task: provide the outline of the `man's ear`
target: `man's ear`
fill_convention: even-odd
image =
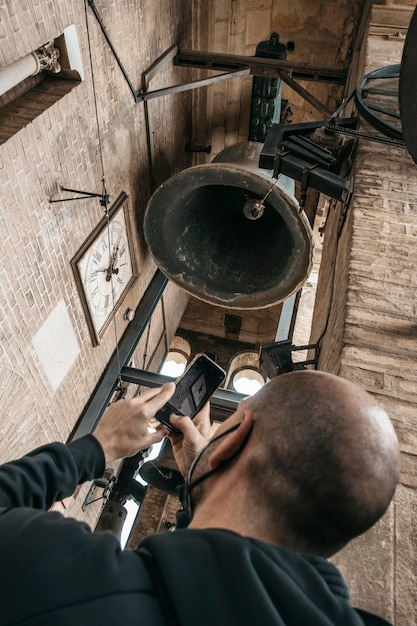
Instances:
[[[236,453],[243,444],[251,429],[253,424],[253,410],[245,410],[238,428],[227,435],[209,457],[208,462],[211,470],[226,462]]]

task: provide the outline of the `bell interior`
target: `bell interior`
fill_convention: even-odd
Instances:
[[[243,213],[244,204],[249,198],[263,199],[251,191],[233,186],[209,184],[200,186],[185,194],[180,194],[165,212],[162,229],[166,249],[169,256],[166,266],[169,273],[186,275],[195,285],[203,283],[206,290],[225,293],[243,293],[248,294],[272,288],[294,270],[295,241],[282,216],[267,200],[264,213],[258,220],[249,220]]]

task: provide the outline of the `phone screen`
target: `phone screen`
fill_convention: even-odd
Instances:
[[[181,432],[172,427],[169,421],[170,414],[175,413],[181,415],[187,415],[193,418],[209,399],[219,386],[225,377],[225,372],[209,358],[204,355],[198,355],[193,361],[176,383],[176,390],[169,402],[156,413],[155,418],[159,420],[173,432],[177,433]]]

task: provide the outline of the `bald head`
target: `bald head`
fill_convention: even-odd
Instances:
[[[247,478],[251,493],[259,500],[259,511],[265,511],[264,519],[273,526],[275,520],[280,520],[280,542],[284,536],[287,547],[301,551],[307,551],[330,556],[350,540],[365,531],[381,517],[391,501],[399,476],[400,457],[398,443],[393,427],[386,413],[368,393],[349,381],[323,372],[299,371],[276,377],[246,403],[253,411],[255,425]]]

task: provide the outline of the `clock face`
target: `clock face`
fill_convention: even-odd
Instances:
[[[81,284],[84,309],[87,309],[87,317],[94,344],[97,345],[100,337],[121,301],[126,290],[135,279],[135,275],[129,242],[129,232],[126,214],[122,203],[116,203],[116,210],[112,209],[109,213],[109,219],[103,221],[90,237],[75,260],[77,282]]]
[[[96,317],[105,317],[123,290],[131,274],[131,266],[126,231],[123,223],[119,220],[115,219],[96,242],[88,255],[83,280],[86,286],[90,304]]]

